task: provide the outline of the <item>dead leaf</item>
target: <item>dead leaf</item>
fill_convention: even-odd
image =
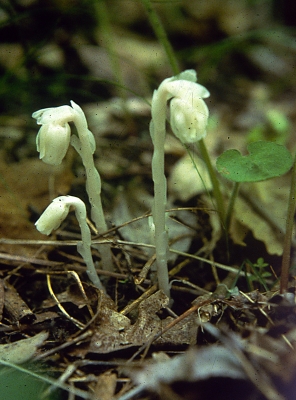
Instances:
[[[241,243],[250,228],[255,238],[261,241],[265,244],[269,254],[281,255],[283,250],[283,233],[285,229],[285,225],[289,192],[288,186],[285,182],[285,178],[281,177],[267,181],[243,185],[244,191],[249,193],[260,205],[262,212],[260,216],[260,208],[257,212],[249,202],[240,196],[236,200],[234,211],[234,218],[230,227],[230,234],[235,243]],[[270,215],[271,219],[274,220],[274,224],[266,218],[265,213]]]
[[[197,195],[207,191],[211,191],[212,186],[208,171],[204,163],[200,158],[193,154],[194,159],[192,160],[190,156],[187,153],[185,156],[178,160],[172,169],[168,181],[168,187],[171,192],[177,199],[185,202],[189,200],[193,197]]]
[[[152,208],[153,198],[149,193],[140,187],[135,186],[133,181],[129,187],[128,187],[118,195],[117,201],[113,211],[113,223],[118,226],[124,223],[132,220],[146,213]],[[193,237],[198,227],[197,219],[195,215],[185,210],[171,212],[167,212],[167,218],[166,223],[169,239],[171,249],[182,252],[186,252],[190,246]],[[152,244],[154,240],[148,222],[148,217],[144,218],[138,219],[120,229],[121,235],[127,240],[138,243]],[[156,251],[152,248],[145,248],[146,255],[149,259]],[[168,260],[172,263],[177,257],[177,253],[169,253]],[[167,210],[171,206],[167,204]]]
[[[97,380],[92,398],[94,400],[113,400],[114,398],[115,391],[117,382],[117,375],[114,373],[110,373],[112,372],[108,371],[105,373],[100,375]]]
[[[235,379],[246,379],[243,366],[230,350],[220,345],[211,345],[211,346],[199,349],[197,348],[192,348],[180,356],[177,356],[166,361],[147,363],[141,370],[127,371],[128,375],[132,377],[133,381],[144,389],[149,389],[153,391],[159,391],[162,383],[171,384],[178,381],[192,382],[209,379],[215,377],[219,377]]]
[[[163,292],[158,291],[140,304],[138,311],[138,317],[136,322],[132,325],[130,319],[105,305],[105,301],[102,301],[98,324],[96,331],[91,340],[88,352],[99,353],[106,353],[134,346],[140,346],[147,342],[153,335],[159,332],[173,320],[172,316],[162,320],[156,315],[160,310],[168,305],[168,299]],[[197,333],[196,314],[192,314],[158,338],[154,343],[159,344],[163,343],[175,345],[182,344],[194,344],[195,342]]]
[[[56,193],[63,194],[68,194],[73,177],[71,172],[63,165],[59,168],[55,169],[51,166],[45,164],[37,159],[27,159],[17,163],[7,164],[0,158],[0,190],[1,194],[0,201],[0,229],[2,237],[14,239],[20,239],[41,240],[45,238],[35,228],[34,223],[30,222],[28,208],[30,206],[39,211],[43,211],[50,201],[49,194],[49,178],[53,178]],[[36,249],[25,246],[18,246],[18,254],[29,256],[34,254]],[[0,249],[10,253],[15,253],[15,245],[1,244]]]
[[[13,322],[20,324],[21,323],[28,324],[32,323],[36,320],[36,316],[30,309],[23,299],[20,296],[16,289],[6,281],[4,284],[4,304],[5,310],[11,318]]]
[[[44,342],[48,336],[48,332],[41,332],[33,337],[21,340],[11,343],[3,345],[0,345],[0,360],[7,361],[13,364],[21,364],[31,359],[35,354],[38,348],[38,347],[42,346]]]

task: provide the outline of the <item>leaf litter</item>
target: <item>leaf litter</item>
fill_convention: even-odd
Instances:
[[[200,197],[202,206],[173,211],[176,226],[184,227],[179,231],[173,231],[176,238],[185,234],[187,240],[185,247],[177,248],[173,259],[177,264],[172,289],[176,304],[170,310],[167,297],[151,286],[150,272],[137,284],[137,279],[146,260],[153,255],[146,229],[147,219],[145,212],[150,209],[148,193],[139,188],[119,196],[121,202],[115,201],[112,217],[118,235],[110,237],[121,272],[108,280],[117,279],[117,293],[110,298],[78,278],[72,279],[75,273],[80,275],[84,270],[81,260],[72,250],[77,242],[77,233],[74,221],[66,227],[57,248],[48,241],[40,241],[46,246],[39,256],[32,256],[36,263],[25,262],[21,265],[17,258],[6,261],[9,272],[16,276],[13,289],[4,282],[5,293],[14,290],[15,299],[10,313],[7,293],[2,299],[2,328],[5,335],[12,338],[11,346],[2,339],[4,354],[15,363],[29,360],[37,362],[60,363],[62,369],[69,368],[72,372],[67,379],[74,386],[84,387],[84,398],[95,399],[89,392],[89,387],[103,399],[102,388],[106,387],[106,398],[126,399],[152,391],[161,398],[187,399],[199,393],[200,398],[210,398],[212,387],[220,387],[226,397],[233,395],[233,391],[242,398],[249,399],[259,393],[262,398],[281,400],[295,389],[293,385],[295,365],[295,313],[294,296],[287,300],[280,297],[273,303],[273,292],[263,297],[258,290],[252,293],[234,291],[217,276],[218,291],[213,283],[207,284],[210,272],[220,268],[213,261],[206,269],[202,257],[200,262],[190,259],[190,247],[194,241],[198,241],[200,249],[211,252],[219,245],[220,235],[215,212],[209,211],[209,219],[205,210],[211,210],[211,204],[205,193]],[[31,286],[42,292],[37,304],[33,299]],[[51,290],[44,285],[46,274],[51,276]],[[16,340],[11,336],[15,331],[15,323],[19,326]],[[37,242],[27,254],[35,255]],[[201,218],[208,224],[209,234],[205,234],[205,226]],[[136,360],[140,354],[146,355],[147,360]],[[25,284],[21,281],[26,275],[31,277]],[[195,275],[202,271],[204,281]],[[243,214],[236,207],[237,219]],[[180,254],[185,255],[185,259],[179,261]],[[40,186],[40,195],[46,190]],[[275,249],[275,245],[271,243],[269,249]],[[146,249],[137,243],[147,244]],[[263,232],[262,241],[267,240]],[[142,216],[138,225],[137,218]],[[98,377],[100,384],[95,383]]]

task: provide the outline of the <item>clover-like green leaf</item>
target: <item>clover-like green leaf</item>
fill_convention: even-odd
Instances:
[[[291,168],[293,161],[292,156],[285,146],[277,144],[273,142],[263,141],[251,142],[247,147],[249,155],[243,156],[238,150],[232,149],[226,151],[218,157],[216,164],[219,173],[226,178],[236,182],[252,182],[261,181],[280,176],[287,172]]]

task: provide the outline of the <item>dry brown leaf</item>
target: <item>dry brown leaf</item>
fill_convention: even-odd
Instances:
[[[117,381],[117,375],[114,373],[109,372],[111,371],[107,371],[107,372],[100,375],[97,380],[92,398],[92,400],[113,400],[114,398]]]
[[[21,297],[15,288],[6,281],[4,284],[4,304],[5,310],[9,316],[10,320],[18,324],[29,324],[33,323],[36,319],[36,317],[24,300]]]
[[[25,339],[15,342],[3,345],[0,345],[0,360],[7,361],[13,364],[20,364],[25,362],[31,359],[35,355],[37,348],[43,345],[48,336],[48,332],[40,332],[40,333],[30,338]]]
[[[113,222],[117,226],[137,218],[151,210],[153,202],[153,197],[147,191],[140,187],[136,186],[134,181],[129,186],[125,187],[119,194],[112,214]],[[186,252],[189,248],[193,237],[199,226],[195,215],[185,210],[179,210],[172,212],[167,212],[166,226],[168,231],[169,240],[171,249],[182,252]],[[131,242],[153,244],[153,234],[149,226],[148,217],[134,221],[119,229],[123,237]],[[149,258],[156,252],[153,248],[146,248],[145,251]],[[177,257],[177,253],[170,253],[168,257],[169,261],[173,262]],[[171,208],[168,203],[167,209]]]
[[[173,194],[177,199],[185,202],[194,196],[203,193],[207,191],[211,191],[212,186],[208,171],[204,163],[200,158],[193,154],[194,160],[194,164],[191,158],[187,153],[185,156],[178,160],[172,169],[168,181],[168,188]]]
[[[44,239],[44,235],[41,235],[35,228],[34,224],[29,221],[29,216],[28,207],[30,206],[40,212],[47,206],[50,201],[49,194],[49,182],[51,178],[54,182],[55,193],[61,194],[65,194],[69,191],[72,180],[72,173],[63,165],[55,169],[51,166],[45,164],[37,159],[27,159],[17,163],[7,164],[3,161],[0,161],[0,227],[1,237],[17,239]],[[18,255],[30,255],[36,250],[25,247],[18,246]],[[15,252],[15,246],[0,244],[0,250],[12,253]]]
[[[132,325],[130,319],[110,308],[110,302],[102,301],[97,329],[92,338],[88,351],[95,353],[106,353],[134,346],[141,346],[168,325],[173,320],[172,316],[162,320],[156,315],[159,311],[168,305],[169,301],[163,292],[159,291],[145,300],[139,305],[137,321]],[[165,343],[174,345],[187,344],[194,344],[195,342],[197,333],[196,314],[192,314],[178,324],[166,332],[153,343],[157,344],[161,344]]]
[[[127,374],[132,377],[133,381],[143,390],[147,389],[150,391],[160,393],[162,399],[166,399],[163,392],[165,386],[175,384],[179,382],[181,387],[186,388],[190,392],[190,386],[193,394],[194,388],[189,385],[206,379],[211,386],[211,378],[227,378],[243,380],[247,378],[242,364],[230,350],[220,345],[212,345],[200,349],[196,348],[192,348],[183,354],[163,361],[145,363],[141,369],[127,370]],[[188,398],[196,398],[191,395],[187,396],[176,397],[174,390],[169,398],[183,399]],[[203,397],[206,398],[213,398],[211,397]]]
[[[243,188],[245,192],[248,191],[250,196],[258,201],[262,212],[269,214],[270,220],[274,220],[274,224],[267,220],[266,216],[254,210],[250,203],[240,196],[236,200],[234,211],[234,217],[230,229],[231,236],[235,243],[242,244],[243,240],[249,229],[251,230],[255,238],[261,241],[265,244],[269,254],[281,255],[283,250],[283,234],[285,225],[289,192],[288,184],[285,184],[285,178],[279,178],[257,183],[248,184],[244,184]],[[274,225],[278,226],[277,230]]]

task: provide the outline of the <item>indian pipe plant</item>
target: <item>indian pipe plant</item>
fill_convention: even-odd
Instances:
[[[232,149],[226,151],[218,157],[216,166],[219,173],[224,177],[234,182],[233,190],[226,208],[217,173],[212,164],[203,139],[206,135],[209,111],[204,99],[210,96],[209,90],[197,83],[196,71],[188,70],[164,80],[152,95],[150,133],[153,144],[152,175],[154,186],[154,197],[150,227],[155,245],[158,287],[170,298],[170,290],[167,260],[168,246],[168,235],[166,225],[167,185],[165,171],[164,145],[165,141],[167,115],[173,133],[185,147],[193,143],[197,143],[208,170],[212,182],[213,194],[222,228],[226,236],[240,183],[261,181],[282,175],[291,169],[293,162],[290,152],[282,145],[264,141],[254,142],[248,145],[249,156],[242,156],[238,150]],[[95,167],[93,156],[96,146],[93,135],[89,130],[85,116],[81,108],[71,100],[71,106],[64,106],[42,109],[33,113],[33,117],[41,127],[38,133],[36,141],[40,157],[44,162],[53,165],[59,165],[64,158],[70,143],[81,157],[86,173],[86,188],[91,206],[91,216],[100,235],[107,231],[101,200],[101,178]],[[54,200],[36,223],[37,229],[44,234],[50,234],[52,230],[56,229],[68,214],[70,207],[74,207],[82,235],[82,241],[77,247],[86,264],[89,278],[98,289],[104,289],[95,270],[91,254],[91,237],[87,226],[85,206],[82,201],[71,196],[61,196]],[[296,169],[294,164],[291,186],[281,280],[281,293],[287,290],[289,271],[289,258],[295,205]],[[103,269],[114,271],[110,246],[99,245]],[[77,134],[71,134],[70,122],[76,126]]]

